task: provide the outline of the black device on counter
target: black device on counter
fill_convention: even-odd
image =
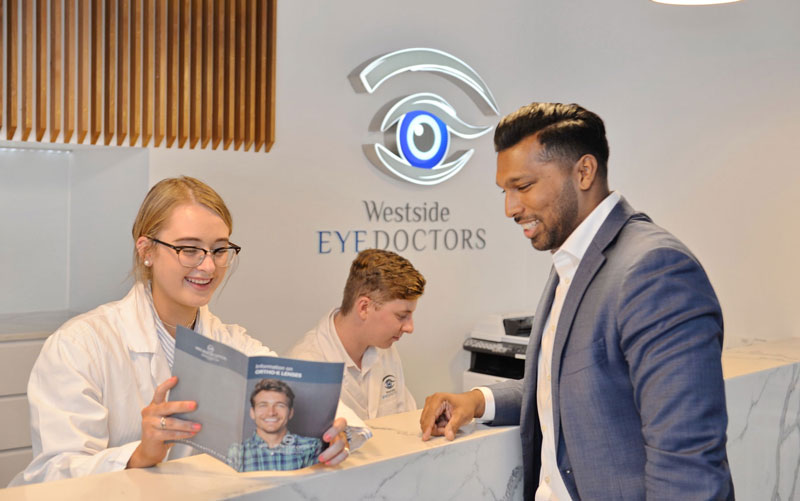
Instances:
[[[470,372],[512,379],[522,379],[524,375],[525,354],[532,327],[533,315],[500,315],[496,314],[490,316],[482,322],[471,332],[471,336],[464,341],[463,348],[471,353]]]
[[[526,345],[485,340],[473,338],[467,338],[462,347],[470,353],[471,358],[470,365],[470,371],[477,373],[514,379],[521,379],[524,375],[525,353]]]

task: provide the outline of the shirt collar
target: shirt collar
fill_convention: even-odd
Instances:
[[[330,312],[327,319],[327,331],[331,334],[330,338],[339,354],[346,367],[356,367],[356,365],[347,352],[342,343],[335,326],[334,317],[341,310],[338,308],[333,308]]]
[[[330,313],[328,317],[328,329],[332,334],[331,338],[335,340],[336,347],[339,352],[346,367],[348,368],[352,367],[364,374],[377,362],[378,358],[377,348],[370,346],[366,349],[362,357],[361,366],[360,370],[352,359],[343,345],[335,326],[334,317],[341,310],[335,307]]]
[[[144,286],[144,290],[156,328],[160,335],[164,335],[174,340],[167,330],[163,322],[160,318],[155,308],[152,293],[152,282],[149,282]],[[188,328],[198,333],[203,332],[202,311],[207,306],[200,306],[197,311],[194,323],[190,326]]]
[[[586,251],[602,225],[610,213],[621,199],[621,195],[616,191],[609,194],[578,226],[569,236],[559,249],[553,253],[553,264],[561,281],[569,282],[574,275]]]
[[[276,450],[285,447],[294,445],[297,441],[297,435],[287,431],[281,440],[280,444],[273,448],[270,447],[260,436],[257,432],[254,432],[252,439],[251,439],[254,444],[260,447],[265,447],[269,449]]]

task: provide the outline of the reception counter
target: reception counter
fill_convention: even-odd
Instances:
[[[800,499],[800,486],[798,482],[800,467],[800,375],[800,339],[787,339],[779,341],[761,342],[725,350],[722,360],[729,420],[728,427],[728,453],[737,499],[744,500],[759,500],[772,499],[791,500]]]
[[[278,500],[345,499],[407,500],[412,499],[509,500],[521,499],[522,492],[520,439],[518,427],[489,427],[473,423],[465,427],[453,443],[439,436],[428,442],[421,442],[418,422],[420,411],[369,420],[375,436],[343,464],[335,467],[318,466],[295,472],[237,473],[224,464],[204,454],[165,463],[153,468],[109,473],[77,479],[0,490],[0,499],[35,499],[84,500],[100,497],[110,499],[175,498],[198,500],[223,499],[274,499]],[[781,341],[756,343],[727,350],[722,355],[729,417],[728,453],[738,500],[800,499],[797,477],[800,464],[800,338]]]
[[[317,466],[294,472],[270,472],[238,473],[223,463],[204,454],[164,463],[152,468],[100,474],[82,478],[0,490],[0,500],[56,499],[60,500],[117,499],[181,499],[204,500],[229,499],[258,500],[367,499],[398,500],[442,498],[446,499],[483,500],[492,499],[513,500],[522,498],[521,448],[518,427],[489,427],[473,423],[464,428],[454,442],[447,442],[442,436],[422,443],[419,428],[420,410],[367,421],[375,436],[343,463],[334,467]]]

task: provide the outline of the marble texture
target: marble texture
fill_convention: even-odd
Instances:
[[[728,453],[737,499],[786,501],[800,499],[800,406],[800,338],[751,344],[723,352],[723,371],[725,375],[727,405],[729,418],[728,431]]]
[[[343,492],[341,499],[360,500],[456,499],[463,500],[522,500],[521,444],[517,426],[492,428],[472,423],[452,443],[439,436],[428,442],[421,442],[419,427],[419,411],[367,421],[375,435],[352,459],[352,463],[342,467],[341,471],[325,470],[303,481],[284,484],[269,493],[271,498],[289,501],[323,499],[326,493]],[[252,493],[240,499],[262,499],[258,493]]]
[[[316,466],[295,472],[266,472],[238,473],[223,463],[203,454],[165,463],[153,468],[117,472],[0,490],[0,500],[33,499],[85,500],[94,498],[99,491],[115,499],[191,499],[195,501],[218,499],[269,500],[273,499],[282,501],[328,499],[367,500],[447,499],[472,500],[522,500],[521,446],[518,427],[489,427],[473,423],[465,427],[452,443],[439,436],[426,443],[420,440],[419,410],[368,421],[375,436],[343,464],[333,467]]]
[[[316,466],[295,472],[267,472],[237,473],[224,464],[205,454],[168,462],[153,468],[115,472],[76,479],[0,490],[0,501],[8,499],[93,499],[100,491],[115,499],[172,498],[200,500],[222,499],[298,501],[324,499],[370,500],[445,499],[474,500],[520,500],[522,495],[521,447],[518,427],[489,427],[473,423],[465,427],[453,443],[440,437],[422,443],[418,424],[420,410],[368,421],[375,436],[343,464],[335,467]],[[792,500],[800,498],[800,338],[739,346],[722,352],[729,418],[728,452],[737,498],[741,500]]]

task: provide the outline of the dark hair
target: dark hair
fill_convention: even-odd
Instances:
[[[515,145],[531,135],[536,134],[546,156],[545,161],[557,159],[567,164],[572,164],[585,154],[591,154],[596,158],[598,165],[598,173],[603,179],[607,179],[607,165],[609,154],[609,148],[602,119],[596,114],[576,104],[548,103],[534,102],[519,109],[501,119],[495,130],[494,139],[495,151],[500,152]]]
[[[378,249],[367,249],[359,253],[352,263],[343,294],[343,298],[340,310],[345,315],[349,313],[359,297],[366,296],[379,304],[397,299],[412,300],[419,298],[423,294],[426,281],[422,274],[405,258],[391,251]]]
[[[258,382],[254,388],[250,398],[251,407],[254,407],[254,400],[256,395],[262,391],[273,391],[282,393],[286,395],[289,401],[289,408],[292,409],[295,396],[292,390],[285,382],[275,379],[263,379]]]

